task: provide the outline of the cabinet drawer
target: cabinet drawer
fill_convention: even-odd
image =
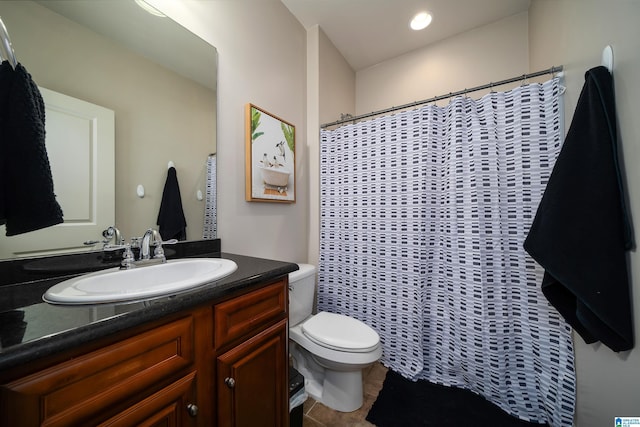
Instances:
[[[195,405],[196,372],[193,372],[173,383],[114,417],[98,425],[98,427],[163,426],[187,427],[196,424],[196,413],[190,415],[188,411],[189,405]]]
[[[263,288],[214,306],[214,334],[215,347],[219,348],[250,333],[254,334],[258,332],[260,328],[287,316],[287,279],[283,279]]]
[[[52,367],[2,386],[2,401],[10,408],[9,421],[14,420],[20,423],[15,425],[79,425],[89,419],[94,420],[98,413],[102,416],[133,399],[137,401],[155,387],[160,381],[193,364],[194,360],[194,319],[188,316],[106,347]]]

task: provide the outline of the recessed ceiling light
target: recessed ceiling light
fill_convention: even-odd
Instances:
[[[416,14],[411,21],[410,26],[413,30],[421,30],[425,28],[430,24],[432,20],[432,15],[427,12],[421,12]]]
[[[155,16],[162,17],[166,17],[166,15],[161,12],[157,9],[149,4],[144,0],[135,0],[136,4],[147,12]]]

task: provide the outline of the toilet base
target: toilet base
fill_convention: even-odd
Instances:
[[[343,372],[327,370],[325,374],[323,392],[321,402],[332,409],[343,412],[351,412],[360,408],[363,404],[363,389],[362,370]]]
[[[345,412],[352,412],[360,408],[363,404],[363,390],[362,367],[352,370],[335,370],[326,368],[320,365],[310,353],[299,347],[295,342],[290,342],[290,349],[294,362],[294,366],[302,375],[305,379],[305,390],[307,394],[317,401],[336,411]]]

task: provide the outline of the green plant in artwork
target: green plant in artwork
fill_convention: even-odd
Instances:
[[[251,138],[252,142],[260,136],[264,134],[264,132],[257,132],[257,128],[258,128],[260,124],[261,112],[254,108],[251,108]]]
[[[295,149],[295,143],[294,130],[293,126],[289,125],[285,123],[281,123],[281,128],[286,141],[289,148],[292,152],[295,152],[294,147]]]

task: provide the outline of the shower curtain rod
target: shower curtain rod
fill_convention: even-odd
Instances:
[[[563,65],[551,67],[547,69],[519,76],[466,89],[438,96],[428,99],[414,102],[368,113],[356,116],[344,117],[337,121],[323,124],[319,127],[324,128],[338,125],[349,122],[355,122],[362,119],[392,112],[438,101],[444,99],[451,98],[473,92],[486,89],[491,89],[494,87],[548,74],[560,73],[563,69]]]

